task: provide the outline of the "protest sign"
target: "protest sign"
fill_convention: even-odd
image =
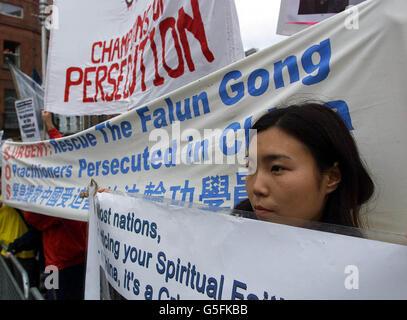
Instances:
[[[44,91],[42,87],[34,80],[23,72],[17,67],[11,63],[9,63],[10,71],[12,76],[13,82],[17,92],[18,98],[21,100],[29,99],[33,99],[33,107],[35,111],[36,121],[38,125],[39,131],[42,132],[43,128],[41,113],[41,109],[44,108]]]
[[[33,104],[36,116],[36,120],[38,124],[40,132],[43,132],[43,124],[41,112],[41,109],[44,109],[44,89],[33,79],[27,75],[15,66],[9,63],[11,72],[15,87],[17,88],[17,92],[19,99],[33,98]],[[61,133],[74,132],[79,132],[78,127],[81,127],[76,122],[74,116],[55,115],[59,122],[59,128]],[[69,127],[67,124],[69,121]]]
[[[99,293],[101,288],[103,299],[117,298],[151,300],[192,299],[234,300],[249,299],[271,300],[290,299],[407,299],[407,246],[400,245],[330,233],[236,217],[187,206],[183,207],[171,203],[158,203],[138,197],[132,197],[104,192],[96,195],[95,204],[90,213],[90,235],[92,242],[88,249],[88,273],[86,287],[86,299],[100,299]]]
[[[129,3],[123,0],[69,0],[54,0],[54,7],[58,8],[58,26],[51,29],[49,55],[46,86],[45,109],[58,114],[75,115],[119,114],[125,112],[131,107],[139,106],[223,67],[244,57],[234,0],[217,1],[213,0],[188,0],[174,1],[152,0]]]
[[[403,0],[367,1],[359,5],[359,30],[347,29],[348,14],[343,12],[283,41],[164,96],[78,134],[59,139],[30,144],[6,142],[3,147],[3,200],[11,206],[51,215],[87,221],[88,201],[80,197],[91,179],[95,179],[100,187],[132,193],[137,193],[230,208],[247,197],[245,189],[245,175],[241,168],[245,163],[246,142],[250,133],[249,129],[259,115],[271,108],[310,99],[323,100],[341,115],[354,136],[362,156],[376,184],[376,193],[369,205],[369,227],[404,233],[407,229],[407,199],[405,195],[407,175],[404,165],[407,155],[406,145],[407,129],[405,125],[407,92],[403,85],[407,67],[404,61],[406,54],[405,37],[398,36],[407,32],[407,26],[399,16],[407,13],[407,3]]]
[[[20,131],[21,137],[23,142],[39,141],[41,140],[41,136],[36,116],[36,111],[35,111],[32,98],[21,100],[15,101],[15,105]]]
[[[277,28],[277,34],[290,36],[330,17],[338,13],[343,11],[350,6],[356,5],[366,0],[281,0],[280,13]]]

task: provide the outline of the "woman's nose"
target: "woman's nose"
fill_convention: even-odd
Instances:
[[[253,194],[254,194],[259,197],[263,197],[267,196],[269,192],[269,188],[266,181],[265,177],[261,173],[258,172],[249,178],[251,181],[251,186]]]

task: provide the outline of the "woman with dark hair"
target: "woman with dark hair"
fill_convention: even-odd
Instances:
[[[295,218],[310,221],[317,221],[346,226],[360,227],[359,214],[362,205],[367,202],[374,192],[374,184],[362,162],[354,140],[341,117],[334,110],[314,102],[301,105],[295,105],[270,111],[257,120],[252,129],[257,130],[257,135],[251,140],[249,149],[248,166],[249,172],[246,178],[246,187],[249,201],[240,203],[237,208],[252,208],[259,220],[272,221],[276,218],[283,217]]]

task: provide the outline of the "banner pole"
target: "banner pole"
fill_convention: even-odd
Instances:
[[[47,61],[46,52],[46,38],[45,17],[45,9],[47,5],[47,4],[46,0],[40,0],[39,3],[39,7],[40,13],[39,17],[41,26],[41,48],[42,68],[42,85],[44,89],[45,87],[46,75],[46,67]]]

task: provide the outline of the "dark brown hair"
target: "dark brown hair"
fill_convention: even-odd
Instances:
[[[321,222],[337,224],[347,226],[360,227],[359,214],[361,206],[370,199],[374,191],[374,184],[361,160],[356,144],[353,138],[341,117],[329,107],[316,103],[307,103],[300,105],[293,105],[282,108],[274,109],[259,118],[252,127],[259,133],[272,127],[276,127],[299,140],[307,147],[313,156],[321,173],[333,167],[337,161],[341,174],[341,181],[337,189],[328,195]]]

